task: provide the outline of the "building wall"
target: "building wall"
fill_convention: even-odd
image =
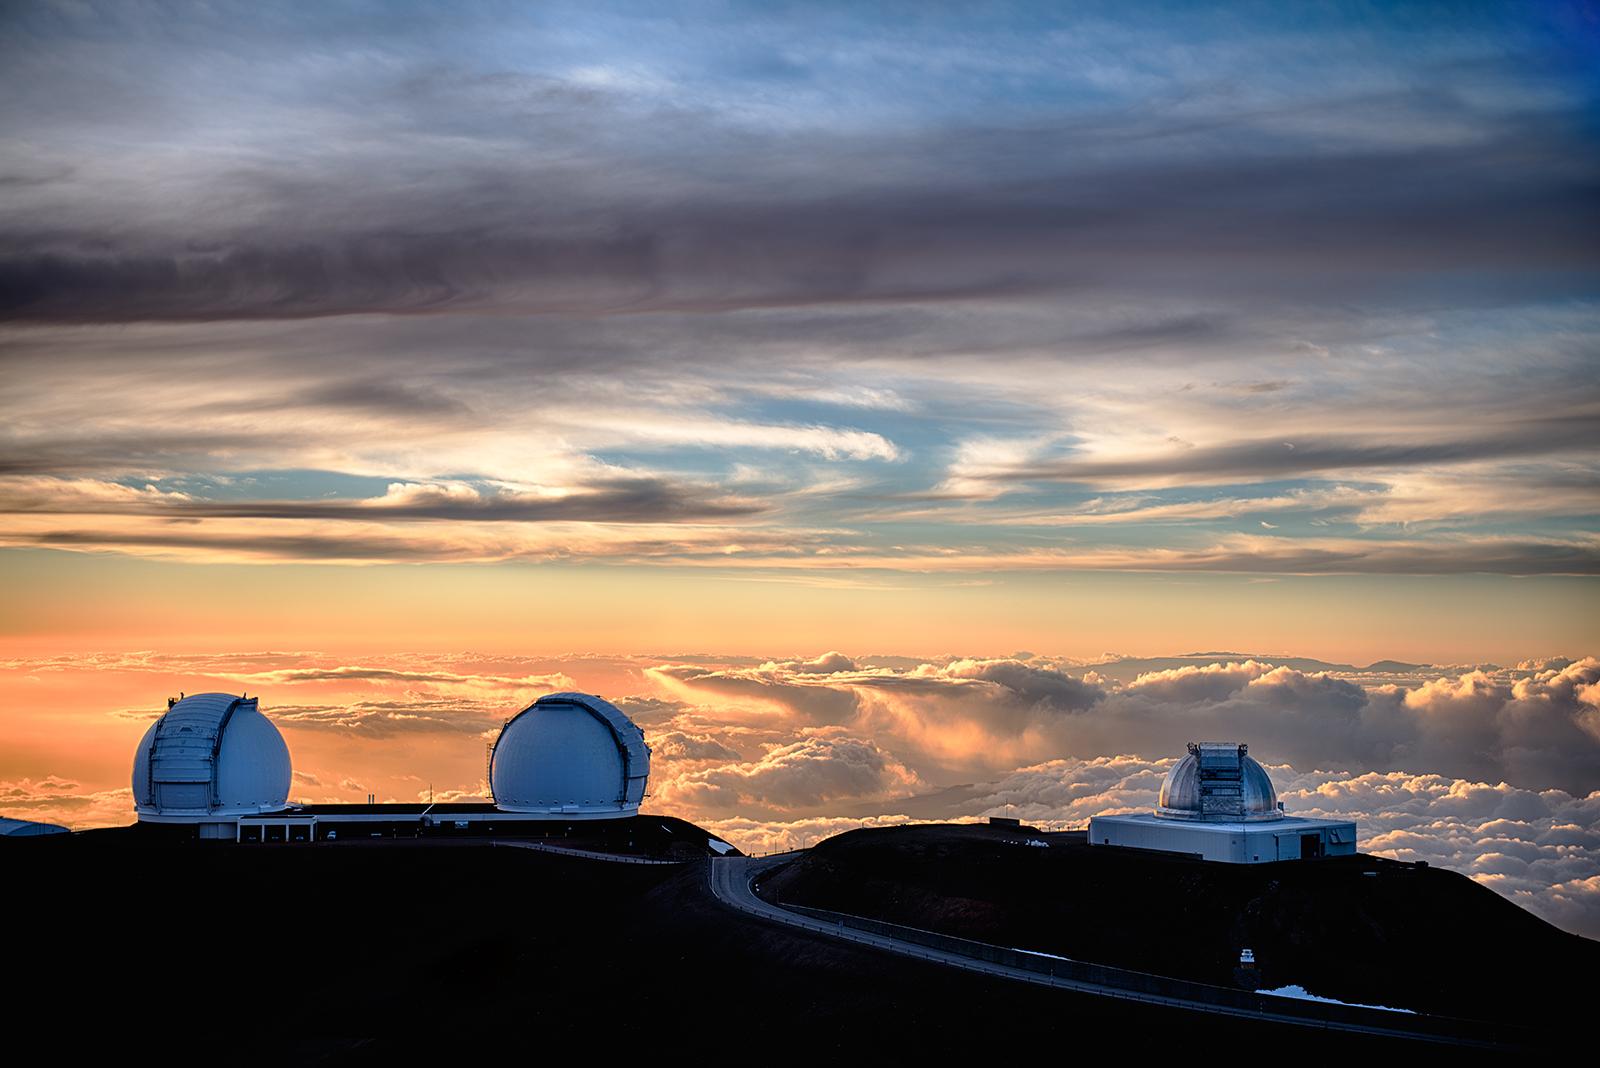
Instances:
[[[1210,861],[1230,863],[1266,863],[1275,861],[1307,859],[1317,856],[1350,855],[1356,852],[1355,824],[1350,822],[1287,819],[1257,824],[1211,824],[1159,819],[1148,816],[1091,818],[1089,837],[1090,845],[1107,845],[1154,850],[1193,856]]]

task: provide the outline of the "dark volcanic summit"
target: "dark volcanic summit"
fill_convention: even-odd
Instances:
[[[423,837],[235,846],[120,829],[1,842],[12,925],[0,996],[20,1028],[46,1029],[60,1060],[102,1062],[156,1029],[167,1063],[355,1064],[452,1063],[565,1049],[646,1050],[785,1063],[1019,1058],[1112,1036],[1124,1055],[1165,1055],[1176,1032],[1207,1046],[1261,1041],[1288,1055],[1418,1051],[1417,1042],[1156,1006],[974,974],[750,917],[715,899],[709,887],[710,860],[706,831],[679,820],[639,817],[655,823],[663,838],[646,844],[635,826],[629,857],[671,861],[646,865],[535,851],[505,839]],[[847,833],[761,880],[788,898],[1022,946],[1223,981],[1237,931],[1252,938],[1269,976],[1339,998],[1522,1010],[1555,987],[1555,966],[1586,974],[1596,946],[1559,933],[1461,877],[1368,859],[1233,868],[1093,851],[1074,838],[975,826],[927,826]],[[564,843],[618,853],[629,840],[593,835]],[[1554,1031],[1529,1032],[1538,1045]]]
[[[1082,832],[1053,834],[983,825],[921,825],[852,831],[828,840],[762,882],[762,896],[772,900],[864,916],[981,941],[1213,984],[1232,985],[1241,948],[1253,949],[1263,990],[1296,984],[1320,996],[1456,1017],[1564,1024],[1588,997],[1587,988],[1571,985],[1570,976],[1595,974],[1600,964],[1600,944],[1559,930],[1458,873],[1363,855],[1252,865],[1206,863],[1172,855],[1088,845]]]

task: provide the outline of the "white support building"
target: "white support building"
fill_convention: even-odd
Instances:
[[[1243,743],[1189,743],[1188,752],[1171,770],[1161,788],[1157,810],[1150,814],[1097,816],[1090,819],[1089,844],[1097,846],[1117,846],[1181,854],[1205,860],[1232,863],[1263,863],[1356,853],[1356,823],[1349,821],[1301,818],[1285,815],[1266,770],[1248,754]]]

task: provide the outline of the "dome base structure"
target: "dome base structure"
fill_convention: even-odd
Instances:
[[[1163,852],[1204,860],[1231,863],[1262,863],[1354,854],[1357,850],[1355,822],[1286,816],[1266,769],[1249,755],[1246,744],[1231,742],[1190,742],[1186,754],[1170,770],[1160,790],[1157,810],[1151,814],[1092,817],[1088,834],[1089,845],[1116,846]]]
[[[553,822],[618,819],[636,816],[639,812],[639,805],[626,806],[621,804],[614,806],[592,805],[549,806],[517,805],[496,802],[496,806],[499,811],[510,814],[543,817]]]
[[[1357,852],[1355,822],[1282,816],[1276,820],[1232,823],[1175,820],[1147,814],[1119,816],[1098,816],[1091,818],[1088,839],[1091,846],[1114,846],[1154,851],[1205,861],[1246,864],[1315,859],[1327,856],[1352,855]]]

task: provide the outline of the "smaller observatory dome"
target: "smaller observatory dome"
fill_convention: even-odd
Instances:
[[[1263,821],[1281,818],[1274,787],[1265,769],[1247,754],[1247,746],[1240,743],[1190,742],[1187,754],[1173,766],[1161,787],[1156,815],[1163,818],[1223,822]]]
[[[614,705],[596,696],[567,692],[543,696],[505,724],[490,754],[490,786],[496,807],[509,812],[545,813],[564,818],[611,818],[636,815],[648,780],[650,752],[641,729]]]
[[[132,777],[133,798],[141,822],[198,823],[229,817],[285,809],[291,782],[291,763],[288,748],[276,727],[258,710],[258,700],[218,693],[204,693],[171,702],[168,710],[146,731],[136,751]]]

